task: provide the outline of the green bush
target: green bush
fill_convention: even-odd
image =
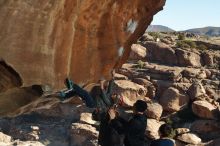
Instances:
[[[178,39],[181,40],[185,40],[185,35],[182,33],[178,35]]]
[[[179,48],[190,48],[190,46],[186,43],[183,41],[179,41],[176,43],[176,47]]]
[[[196,43],[190,40],[185,40],[183,41],[191,47],[189,48],[196,48],[197,47]]]
[[[156,42],[157,37],[158,38],[160,38],[160,34],[157,32],[148,32],[148,34],[152,36]]]
[[[145,63],[143,61],[139,60],[137,63],[137,67],[141,69],[145,66]]]
[[[201,50],[207,50],[208,48],[206,45],[202,44],[200,44],[197,48]]]
[[[196,43],[190,40],[180,40],[182,41],[178,41],[176,44],[176,47],[181,48],[196,48],[197,47]]]

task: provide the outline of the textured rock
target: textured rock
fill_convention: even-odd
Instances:
[[[160,138],[158,131],[160,126],[165,123],[163,122],[161,122],[154,119],[148,119],[147,122],[146,134],[147,136],[148,137],[152,139],[156,139]]]
[[[189,87],[188,92],[189,95],[192,100],[193,100],[199,97],[203,97],[206,96],[206,92],[203,86],[200,82],[196,82],[194,83]]]
[[[184,107],[189,103],[189,98],[186,94],[180,93],[178,89],[171,87],[169,88],[165,91],[160,99],[159,98],[160,103],[163,107],[163,108],[165,111],[174,112],[178,111]]]
[[[80,122],[92,125],[95,124],[96,124],[97,121],[94,121],[92,118],[92,113],[82,113],[80,116]]]
[[[190,129],[184,128],[178,128],[176,129],[175,130],[177,135],[181,135],[182,134],[187,133],[191,130]]]
[[[201,143],[201,139],[197,136],[194,134],[190,133],[187,133],[183,134],[177,137],[177,139],[184,142],[189,144],[193,144],[197,145],[197,144]]]
[[[193,102],[192,106],[192,110],[194,114],[202,118],[211,119],[215,119],[214,114],[214,110],[216,110],[216,109],[213,105],[206,101],[198,100],[200,101],[197,101]]]
[[[138,0],[120,1],[110,0],[99,2],[95,0],[82,1],[72,0],[36,0],[28,1],[0,0],[0,27],[2,31],[0,33],[0,59],[3,60],[16,70],[23,81],[24,86],[36,84],[49,84],[57,88],[62,87],[64,78],[68,76],[78,83],[83,83],[97,80],[102,77],[108,77],[111,69],[115,66],[119,65],[128,58],[130,51],[130,47],[145,31],[152,19],[153,15],[160,11],[166,0]]]
[[[191,128],[190,127],[191,131],[192,131],[196,133],[203,139],[207,141],[208,140],[216,139],[216,138],[220,137],[220,122],[213,120],[198,120],[194,122],[193,121]]]
[[[77,123],[73,123],[72,125],[71,132],[71,145],[75,146],[79,146],[83,145],[88,146],[96,146],[97,144],[98,135],[98,131],[96,131],[96,129],[90,125]]]
[[[11,145],[16,146],[47,146],[41,143],[42,142],[34,141],[21,141],[17,140],[11,143],[5,143],[6,145],[5,146],[10,146],[8,145],[13,146]],[[3,146],[5,145],[1,145]]]
[[[133,44],[131,47],[131,52],[129,58],[129,60],[141,60],[145,59],[146,55],[146,48],[138,44]]]
[[[0,142],[6,143],[10,143],[12,141],[12,137],[5,134],[1,132],[0,133]]]
[[[146,79],[140,78],[136,78],[132,79],[133,82],[143,86],[143,88],[144,86],[146,90],[147,88],[147,95],[146,96],[152,99],[153,98],[155,97],[156,88],[155,87],[153,84],[154,83],[152,83]]]
[[[2,116],[10,112],[14,112],[16,110],[20,107],[24,106],[32,101],[37,100],[35,99],[39,98],[39,94],[34,90],[30,87],[24,87],[22,88],[15,88],[7,90],[6,92],[0,93],[0,115]]]
[[[5,62],[1,61],[1,58],[0,60],[0,92],[3,92],[11,88],[18,87],[22,85],[22,81],[20,77],[16,71],[15,70],[14,71],[12,67],[8,66]]]
[[[126,105],[133,106],[133,104],[137,101],[135,100],[142,99],[146,96],[147,90],[142,86],[127,80],[117,80],[116,82],[115,80],[115,85],[113,89],[113,92],[118,94],[122,96],[123,97],[123,101],[125,104]]]
[[[191,51],[181,50],[182,49],[177,49],[176,52],[178,60],[178,64],[181,66],[190,66],[197,67],[201,67],[201,59],[200,54],[195,53]]]
[[[177,58],[175,54],[175,51],[167,45],[163,43],[148,42],[144,44],[144,48],[145,46],[147,50],[147,59],[151,61],[155,61],[159,62],[163,64],[169,64],[173,65],[177,64]]]
[[[189,79],[192,78],[204,79],[207,78],[207,74],[205,70],[198,69],[192,68],[188,68],[184,69],[182,73],[183,75],[183,77],[185,77]]]
[[[202,55],[202,60],[203,58],[204,65],[211,66],[214,64],[214,59],[213,61],[214,55],[212,53],[208,52],[204,52]]]
[[[205,145],[207,146],[219,146],[220,144],[220,138],[212,140],[209,144]]]
[[[158,120],[159,120],[162,114],[163,110],[163,108],[160,104],[156,103],[148,103],[147,106],[147,111],[146,109],[147,116],[148,118],[152,118]]]

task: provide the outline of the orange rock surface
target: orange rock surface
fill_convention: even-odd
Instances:
[[[127,58],[130,52],[130,47],[144,32],[152,20],[153,16],[164,6],[166,0],[76,0],[0,0],[0,60],[3,60],[17,72],[21,78],[24,86],[36,84],[48,84],[56,88],[62,87],[64,78],[68,76],[78,83],[84,83],[96,81],[101,78],[108,78],[112,68],[120,66]]]

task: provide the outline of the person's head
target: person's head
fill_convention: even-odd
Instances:
[[[133,108],[134,112],[137,113],[142,113],[147,109],[147,105],[145,101],[141,100],[138,100],[134,103]]]
[[[172,133],[172,129],[171,125],[167,124],[162,124],[164,125],[161,125],[159,129],[159,133],[161,137],[167,137]]]

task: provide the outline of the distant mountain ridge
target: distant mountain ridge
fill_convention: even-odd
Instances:
[[[193,33],[199,35],[214,36],[220,36],[220,27],[216,27],[208,26],[209,27],[198,28],[194,28],[182,31],[178,31],[181,32],[186,32]],[[149,32],[175,32],[175,30],[166,26],[160,25],[150,25],[147,29],[146,31]]]
[[[150,25],[147,29],[146,31],[149,32],[174,32],[176,31],[166,26],[160,25]]]
[[[200,35],[215,36],[220,36],[220,27],[212,27],[211,26],[207,27],[199,28],[189,29],[182,32],[188,32]]]

